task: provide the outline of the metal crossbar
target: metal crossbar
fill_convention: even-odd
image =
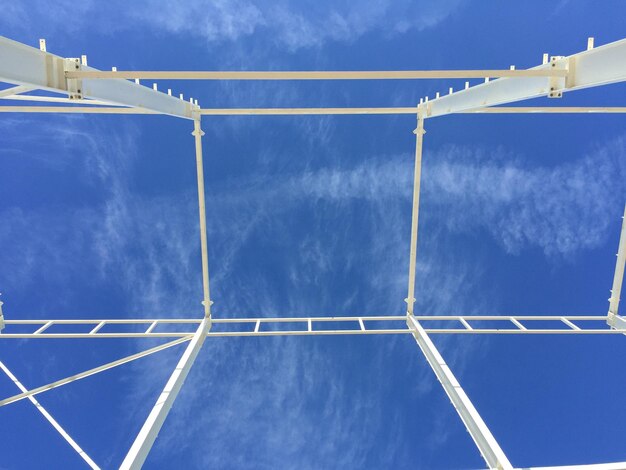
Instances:
[[[0,36],[0,81],[14,85],[0,91],[0,99],[60,103],[68,106],[0,106],[0,112],[49,113],[156,114],[193,120],[196,160],[204,313],[203,318],[101,319],[5,319],[0,305],[0,339],[157,338],[176,338],[171,342],[79,373],[33,389],[28,390],[3,366],[23,393],[2,400],[1,406],[27,397],[62,434],[63,430],[35,400],[33,396],[187,341],[186,349],[120,467],[134,470],[141,467],[197,355],[207,337],[411,334],[454,405],[489,468],[508,470],[514,468],[430,338],[429,334],[505,334],[526,335],[549,334],[626,334],[626,319],[617,314],[626,257],[626,225],[622,229],[608,316],[499,316],[495,315],[433,316],[414,315],[416,266],[422,145],[425,119],[451,114],[562,113],[625,113],[626,107],[522,107],[500,106],[535,97],[559,98],[568,91],[626,81],[626,39],[595,48],[590,37],[587,50],[568,56],[545,56],[542,64],[526,70],[424,70],[394,71],[181,71],[102,71],[87,66],[86,59],[65,58],[48,53],[43,39],[38,50]],[[324,115],[412,114],[417,116],[415,169],[408,279],[407,316],[303,317],[279,318],[211,318],[202,156],[201,115]],[[196,100],[159,92],[156,83],[151,88],[140,85],[140,78],[210,80],[381,80],[451,78],[484,78],[484,83],[457,91],[449,87],[447,95],[436,93],[434,99],[422,98],[416,107],[360,108],[280,108],[202,109]],[[64,97],[47,97],[23,94],[38,90],[60,93]],[[88,464],[95,466],[68,435],[63,434]],[[592,468],[623,468],[623,463],[602,464]],[[76,332],[76,326],[84,326],[84,332]]]
[[[5,320],[6,328],[0,336],[6,339],[74,339],[97,338],[179,338],[193,335],[202,319],[188,318],[182,319],[160,318],[141,319],[65,319],[43,320]],[[411,334],[412,330],[405,325],[407,316],[351,316],[345,317],[211,318],[214,328],[207,333],[207,337],[282,336],[335,335]],[[625,334],[626,329],[612,329],[605,325],[606,316],[593,315],[585,316],[523,316],[474,315],[464,316],[415,316],[422,323],[427,334],[535,334]],[[62,330],[70,325],[74,327],[84,325],[85,331],[81,332]],[[479,326],[475,322],[494,322],[490,327]],[[138,325],[146,326],[144,332],[132,331]],[[340,328],[325,328],[335,323],[342,323]],[[107,327],[115,326],[117,331],[107,331]],[[289,329],[284,329],[283,324],[292,324]],[[547,322],[560,324],[547,326]],[[390,328],[391,324],[397,324],[396,328]],[[33,331],[22,331],[28,327]]]
[[[360,108],[203,108],[199,111],[201,115],[216,116],[250,116],[337,115],[416,115],[417,107],[362,107]],[[160,113],[148,109],[133,107],[114,107],[92,106],[100,103],[93,100],[72,100],[72,104],[89,104],[90,106],[0,106],[0,113],[51,113],[74,114],[110,114],[133,115],[159,115]],[[499,106],[493,107],[471,109],[459,111],[455,114],[621,114],[626,113],[626,107],[595,107],[591,106],[583,107],[579,106],[563,107],[545,107]],[[34,100],[30,101],[49,101],[51,100]],[[432,116],[424,116],[425,120]]]

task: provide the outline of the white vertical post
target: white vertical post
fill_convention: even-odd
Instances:
[[[204,190],[203,162],[202,149],[202,137],[204,133],[201,129],[200,115],[194,121],[194,130],[192,134],[195,140],[197,177],[200,231],[202,263],[203,287],[203,299],[202,304],[204,305],[205,317],[210,317],[210,308],[212,303],[210,299],[208,261],[207,234],[206,223],[206,216]]]
[[[607,323],[614,328],[626,328],[626,320],[622,317],[618,315],[618,310],[623,280],[626,261],[626,205],[625,205],[619,244],[613,282],[611,292],[611,296],[609,299],[609,309],[607,317]]]
[[[200,324],[191,341],[187,347],[145,422],[121,465],[119,469],[128,470],[135,470],[141,468],[172,406],[205,340],[211,325],[210,317],[205,317]]]
[[[407,324],[413,332],[413,336],[454,406],[490,469],[512,470],[513,468],[504,453],[450,369],[421,325],[413,315],[407,315]]]
[[[407,304],[407,314],[412,316],[415,299],[414,295],[415,285],[416,257],[418,231],[421,175],[423,136],[425,134],[423,110],[422,106],[418,106],[417,121],[417,128],[413,131],[416,136],[415,165],[414,174],[414,189],[413,194],[412,219],[410,249],[409,279],[408,282],[408,294],[405,300]]]
[[[201,129],[199,112],[194,118],[194,130],[192,134],[195,138],[196,162],[201,246],[202,262],[203,294],[204,317],[148,417],[121,465],[119,469],[128,470],[133,470],[141,468],[195,360],[202,346],[211,327],[211,304],[209,286],[208,255],[207,243],[203,169],[202,146],[201,138],[204,134]]]

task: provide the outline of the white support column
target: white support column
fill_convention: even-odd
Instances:
[[[206,338],[211,326],[211,318],[205,316],[178,363],[135,440],[120,467],[123,470],[135,470],[141,468],[184,382]]]
[[[200,230],[202,265],[203,289],[203,299],[202,303],[204,307],[205,316],[210,318],[210,308],[212,303],[210,299],[209,281],[208,260],[206,217],[204,186],[203,159],[202,152],[202,137],[204,133],[201,128],[201,122],[199,114],[194,121],[194,130],[192,134],[195,139],[197,178]]]
[[[2,309],[3,302],[1,300],[0,302],[0,334],[5,327],[5,322],[3,314]]]
[[[626,205],[624,211],[618,251],[611,294],[609,301],[609,309],[607,317],[607,323],[612,327],[618,329],[626,329],[626,319],[618,315],[618,309],[623,281],[626,259]]]
[[[66,79],[66,71],[99,71],[84,64],[79,60],[67,59],[0,36],[0,81],[32,88],[67,94],[73,98],[82,98],[86,97],[132,107],[142,107],[159,113],[192,119],[192,104],[124,79]]]
[[[479,449],[490,469],[500,469],[504,470],[513,468],[504,453],[450,369],[421,325],[413,315],[407,315],[407,324],[413,332],[413,336],[461,418],[468,431]]]
[[[626,80],[626,39],[624,39],[566,57],[553,57],[549,63],[537,66],[528,70],[567,70],[567,77],[511,77],[494,80],[451,94],[427,102],[427,118],[519,101],[536,97],[547,96],[560,97],[562,92],[609,84]]]
[[[33,397],[29,395],[28,399],[55,429],[80,456],[90,468],[97,470],[100,468],[87,454],[72,438],[60,425],[44,407]],[[27,389],[23,385],[6,366],[3,362],[0,361],[0,367],[22,392],[27,392]]]
[[[415,161],[414,174],[414,187],[413,196],[410,252],[408,285],[408,294],[405,300],[407,304],[407,315],[413,315],[413,311],[415,300],[415,291],[416,258],[417,248],[419,211],[420,195],[421,173],[422,158],[423,136],[425,134],[424,125],[423,106],[418,106],[417,121],[417,128],[413,131],[416,137]]]
[[[204,317],[156,403],[119,469],[128,470],[133,470],[141,468],[195,360],[211,328],[211,309],[212,301],[210,301],[206,220],[202,149],[202,142],[201,138],[204,134],[201,128],[199,110],[196,106],[193,133],[195,141],[199,214],[202,261],[203,295]]]

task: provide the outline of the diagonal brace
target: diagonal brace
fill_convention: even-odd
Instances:
[[[407,315],[407,324],[413,331],[413,335],[417,343],[454,406],[490,469],[512,470],[513,467],[468,397],[430,338],[421,325],[413,315]]]
[[[108,363],[85,371],[56,381],[30,390],[23,390],[22,393],[12,396],[0,401],[0,407],[13,403],[32,396],[64,385],[110,369],[127,363],[188,341],[191,337],[183,337],[149,349]]]
[[[618,310],[623,280],[626,261],[626,205],[625,205],[619,244],[613,282],[611,292],[611,296],[609,299],[609,309],[607,317],[607,324],[616,329],[626,329],[626,319],[623,317],[618,315]]]
[[[50,423],[57,431],[79,455],[87,464],[91,468],[97,470],[100,468],[72,438],[60,425],[44,407],[33,397],[29,395],[28,399],[37,409]],[[0,363],[0,367],[15,384],[18,388],[24,392],[28,390],[23,385],[12,373],[1,360]]]
[[[135,470],[141,468],[172,406],[205,340],[211,325],[210,317],[205,317],[182,356],[135,440],[120,467],[124,470]]]

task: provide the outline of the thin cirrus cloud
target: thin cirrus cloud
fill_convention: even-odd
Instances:
[[[306,284],[319,288],[332,279],[335,265],[357,263],[359,254],[351,246],[349,226],[357,222],[368,235],[358,249],[368,253],[369,269],[356,279],[362,289],[350,292],[340,309],[353,310],[363,296],[383,314],[399,314],[405,294],[412,173],[412,154],[370,158],[369,163],[307,170],[300,174],[264,174],[263,170],[212,186],[208,207],[211,251],[221,262],[210,265],[217,304],[223,314],[282,315],[293,312],[311,312],[325,305],[337,305],[335,299],[308,301],[282,288]],[[0,212],[0,266],[12,276],[1,279],[4,289],[29,289],[37,272],[48,282],[66,286],[85,274],[83,266],[97,266],[102,278],[114,278],[127,292],[131,312],[150,315],[183,314],[198,306],[199,282],[195,190],[167,196],[149,196],[132,190],[133,164],[138,152],[132,143],[141,136],[135,129],[109,133],[77,117],[71,124],[33,126],[29,118],[3,124],[12,127],[9,157],[49,166],[47,171],[77,171],[75,176],[103,189],[101,201],[80,207],[4,207]],[[473,296],[469,305],[463,292],[481,279],[480,264],[455,252],[454,235],[486,232],[509,253],[539,246],[547,255],[567,254],[597,246],[607,235],[604,212],[621,207],[624,191],[624,138],[618,137],[595,150],[556,167],[534,167],[501,151],[450,146],[424,155],[423,216],[432,229],[422,233],[418,269],[419,310],[425,314],[442,312],[475,313],[488,303]],[[192,452],[192,459],[203,465],[223,465],[227,455],[241,455],[240,467],[270,468],[280,462],[313,462],[325,467],[335,464],[338,454],[348,463],[365,463],[381,424],[402,422],[400,410],[382,415],[370,395],[358,393],[358,385],[347,390],[342,371],[350,369],[350,348],[343,351],[344,362],[334,363],[316,342],[304,347],[287,338],[264,341],[262,355],[255,345],[237,341],[211,341],[197,366],[208,373],[193,374],[155,449],[178,447],[202,434],[224,453]],[[287,284],[278,289],[263,278],[263,270],[237,270],[255,238],[263,232],[270,239],[278,236],[285,250],[295,253],[293,264],[281,267],[289,274]],[[133,401],[152,400],[153,375],[163,364],[158,356],[135,368]],[[20,127],[39,130],[41,140],[63,145],[65,160],[48,160],[45,149],[20,151],[38,139],[21,138]],[[281,221],[302,212],[319,215],[311,233],[302,239],[286,230]],[[445,339],[440,344],[456,371],[463,371],[464,362],[480,353],[473,343],[449,349]],[[370,359],[372,370],[383,370],[384,360],[400,351],[400,340],[380,341]],[[405,440],[388,439],[389,455],[401,456],[410,450]],[[423,367],[416,394],[433,393],[430,372]],[[197,406],[208,396],[220,396],[220,406]],[[253,460],[238,448],[264,448]],[[272,381],[260,380],[259,371],[276,370]],[[368,415],[357,427],[350,418],[356,412]],[[281,426],[267,428],[273,416],[281,416]],[[319,417],[324,417],[325,437],[318,436]],[[379,383],[377,394],[390,393],[386,383]],[[311,371],[325,371],[325,376],[312,381]],[[446,213],[445,224],[434,215]],[[299,269],[298,259],[303,259],[307,269]],[[430,445],[441,448],[444,437]],[[217,366],[207,358],[220,357]],[[445,269],[454,261],[455,270]]]
[[[83,265],[93,266],[102,277],[122,272],[116,279],[126,291],[137,295],[130,310],[155,310],[168,299],[192,309],[195,287],[197,227],[194,190],[171,196],[147,196],[131,191],[134,130],[99,139],[97,129],[89,127],[39,124],[43,142],[52,140],[65,148],[65,160],[47,158],[44,147],[20,154],[20,131],[7,144],[9,155],[48,166],[53,171],[65,171],[60,164],[79,172],[81,179],[103,187],[102,198],[93,205],[40,207],[2,207],[0,234],[0,263],[12,274],[4,280],[4,289],[25,287],[40,275],[57,286],[81,276]],[[403,295],[412,180],[412,156],[400,154],[345,168],[323,168],[298,174],[274,175],[259,173],[215,185],[208,204],[211,247],[221,263],[210,265],[218,292],[227,298],[230,294],[220,291],[219,285],[224,279],[244,287],[250,280],[239,275],[240,260],[251,243],[262,235],[278,238],[287,251],[297,254],[283,268],[291,285],[308,284],[318,288],[325,276],[332,275],[337,264],[348,266],[357,261],[359,254],[350,249],[350,226],[359,223],[368,235],[361,240],[360,251],[368,254],[375,268],[360,280],[371,287],[380,286],[379,310],[392,314],[398,305],[388,299]],[[624,166],[625,138],[619,137],[568,163],[554,167],[533,167],[502,151],[450,146],[426,154],[424,161],[422,219],[434,222],[433,229],[438,234],[487,234],[508,253],[517,253],[529,247],[541,248],[547,256],[570,254],[601,245],[608,235],[607,213],[619,213],[624,200],[626,173]],[[285,222],[303,211],[313,214],[312,232],[299,237],[286,230]],[[367,202],[368,212],[354,212],[352,203]],[[355,290],[346,294],[347,309],[359,295]],[[29,128],[29,120],[3,124]],[[228,312],[241,303],[234,295]],[[251,304],[259,305],[254,293],[248,293]],[[422,243],[429,243],[429,233],[424,231]],[[443,223],[435,214],[446,213]],[[71,262],[76,259],[86,260],[77,266]],[[258,312],[258,307],[238,309]],[[423,272],[433,269],[424,263]],[[431,256],[422,250],[420,256]]]
[[[526,247],[538,247],[547,255],[567,255],[582,249],[593,249],[605,241],[609,225],[621,213],[626,193],[626,139],[621,135],[570,162],[554,167],[530,167],[519,158],[502,151],[492,152],[451,146],[438,151],[432,156],[436,163],[425,166],[424,177],[427,201],[437,210],[451,207],[446,222],[449,229],[458,232],[487,231],[508,253],[518,253]],[[606,214],[615,214],[612,219]]]
[[[163,2],[143,0],[131,2],[110,1],[104,2],[89,0],[78,3],[62,0],[53,3],[39,2],[29,6],[10,4],[0,20],[0,24],[18,30],[38,18],[37,23],[46,24],[46,32],[52,32],[62,27],[74,30],[85,28],[98,28],[100,24],[107,24],[107,31],[129,29],[139,22],[156,30],[199,37],[209,42],[234,41],[260,32],[269,34],[276,43],[292,51],[302,48],[318,47],[330,42],[351,42],[370,32],[380,32],[384,34],[396,34],[415,29],[420,30],[433,27],[453,13],[463,0],[424,0],[417,2],[406,0],[368,0],[364,2],[333,2],[329,4],[317,2],[299,2],[294,5],[282,0],[273,2],[255,2],[247,0],[220,0],[209,2],[198,0],[178,0]],[[73,18],[68,26],[67,17]],[[116,21],[103,21],[108,18]]]
[[[367,33],[375,31],[392,34],[415,29],[421,30],[435,25],[452,13],[461,1],[423,1],[419,2],[399,1],[333,2],[330,10],[327,4],[302,2],[295,5],[283,1],[273,2],[219,1],[208,5],[204,2],[170,2],[166,9],[147,9],[149,13],[143,16],[146,20],[159,28],[173,32],[183,32],[202,37],[210,41],[233,40],[264,30],[270,32],[276,41],[293,50],[305,47],[316,47],[332,41],[351,42]]]

